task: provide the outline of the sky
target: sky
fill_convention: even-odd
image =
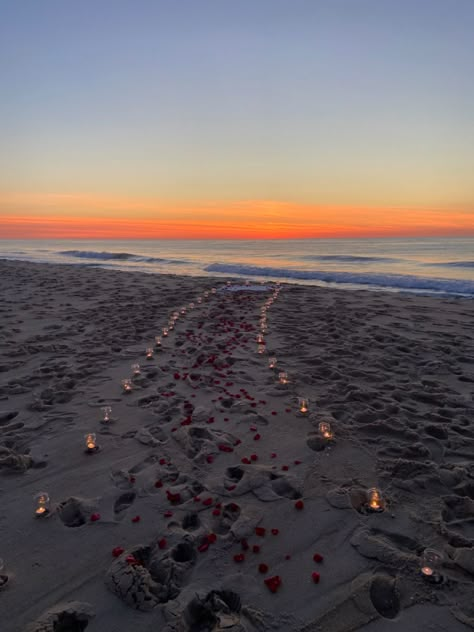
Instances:
[[[268,238],[474,235],[474,0],[130,0],[44,0],[0,1],[0,238]]]

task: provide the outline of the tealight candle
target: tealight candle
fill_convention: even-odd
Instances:
[[[161,336],[155,336],[155,346],[157,347],[161,347]]]
[[[443,557],[441,553],[437,550],[428,548],[424,550],[421,559],[421,573],[424,578],[430,581],[437,582],[441,581],[442,577],[439,572],[439,568],[441,565]]]
[[[174,321],[172,321],[169,323],[168,330],[170,331],[174,330]]]
[[[45,516],[49,513],[50,509],[50,500],[49,495],[45,492],[39,492],[34,498],[36,503],[35,516],[39,518]]]
[[[132,370],[134,375],[140,375],[141,371],[140,369],[140,365],[137,363],[133,364],[132,363],[131,368]]]
[[[88,433],[84,436],[86,443],[86,452],[90,454],[98,451],[99,447],[96,441],[96,434],[94,433]]]
[[[209,296],[209,291],[205,291],[203,295],[205,297],[203,298],[208,298]]]
[[[307,399],[305,398],[299,398],[298,402],[299,404],[299,412],[303,414],[305,414],[308,412],[309,408],[309,404]]]
[[[382,495],[381,491],[377,488],[371,488],[367,490],[367,504],[370,511],[375,512],[380,512],[384,511],[385,507],[385,502]]]
[[[333,431],[329,422],[320,422],[319,425],[319,433],[322,438],[326,440],[330,440],[333,439],[334,435]]]
[[[131,380],[127,378],[128,379],[123,379],[121,383],[123,388],[124,392],[128,393],[128,392],[132,391],[132,384]]]
[[[270,369],[274,369],[276,366],[277,362],[277,358],[275,357],[270,357],[268,363],[268,365]]]
[[[198,304],[202,304],[202,297],[198,297],[197,300],[197,302]]]
[[[181,314],[184,315],[188,312],[187,311],[186,307],[183,306],[180,311]]]
[[[264,338],[262,334],[258,334],[257,337],[257,343],[262,344],[264,344]]]
[[[213,294],[216,294],[217,290],[214,286],[211,290],[212,295]]]
[[[111,417],[112,409],[110,406],[106,406],[102,408],[101,409],[103,413],[103,421],[106,422],[110,421]]]
[[[153,359],[153,357],[154,353],[152,348],[147,348],[146,351],[146,358],[149,359]]]
[[[264,344],[258,344],[258,354],[264,354],[266,350],[266,348]]]
[[[190,310],[192,310],[196,307],[195,306],[194,302],[191,302],[188,307],[189,307]]]
[[[168,327],[163,327],[162,330],[162,335],[163,337],[167,337],[169,332]]]
[[[288,375],[286,372],[280,372],[278,375],[279,383],[282,384],[286,384],[289,382]]]

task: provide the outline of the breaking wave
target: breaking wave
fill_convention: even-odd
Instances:
[[[474,296],[474,281],[457,279],[434,278],[411,275],[381,274],[375,273],[359,273],[331,271],[311,271],[286,268],[262,267],[237,264],[227,264],[215,263],[204,268],[208,272],[214,272],[239,275],[294,279],[339,284],[346,284],[377,287],[387,289],[449,294],[453,295]]]
[[[184,264],[189,262],[186,261],[162,258],[143,256],[124,252],[109,252],[89,251],[70,250],[66,251],[60,251],[59,254],[66,256],[84,259],[95,259],[103,261],[109,260],[124,261],[147,263]]]

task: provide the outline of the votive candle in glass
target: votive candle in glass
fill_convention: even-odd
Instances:
[[[50,510],[50,499],[48,493],[44,492],[40,492],[34,497],[35,503],[35,516],[39,518],[46,516]]]

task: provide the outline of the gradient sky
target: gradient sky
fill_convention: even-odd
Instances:
[[[294,237],[434,235],[474,235],[474,0],[80,0],[27,0],[0,3],[0,238],[54,237]]]

